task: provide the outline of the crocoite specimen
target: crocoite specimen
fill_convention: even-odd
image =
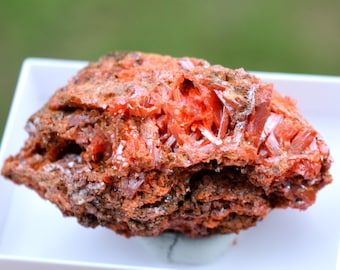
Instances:
[[[43,197],[57,205],[66,216],[75,216],[81,224],[92,227],[102,225],[126,236],[141,235],[157,235],[165,231],[179,231],[193,237],[221,233],[237,232],[254,225],[276,207],[284,208],[289,207],[304,209],[314,203],[317,191],[331,182],[329,149],[318,133],[301,115],[292,99],[281,95],[273,89],[273,85],[265,83],[241,69],[234,70],[217,65],[211,65],[205,60],[187,57],[181,58],[136,52],[111,54],[103,57],[97,62],[91,63],[70,80],[66,86],[56,91],[45,106],[28,119],[26,128],[29,138],[19,153],[7,159],[2,170],[4,175],[19,184],[23,184],[35,190]]]

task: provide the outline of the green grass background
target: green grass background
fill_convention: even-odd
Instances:
[[[115,50],[136,50],[181,56],[192,56],[204,58],[214,64],[220,64],[234,68],[241,67],[251,70],[340,75],[340,0],[284,0],[273,1],[235,0],[228,1],[216,0],[174,0],[170,1],[160,0],[127,0],[123,1],[105,0],[5,0],[0,3],[0,138],[2,134],[21,65],[26,57],[41,57],[84,60],[96,60],[99,56]]]

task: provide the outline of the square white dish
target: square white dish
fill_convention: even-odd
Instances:
[[[275,210],[254,228],[241,232],[237,238],[237,243],[222,257],[209,265],[195,266],[195,269],[340,269],[339,255],[340,225],[340,184],[338,180],[340,176],[340,104],[340,77],[254,72],[265,81],[274,83],[276,89],[297,99],[299,107],[304,115],[324,137],[330,147],[334,162],[331,170],[334,180],[332,184],[324,188],[318,195],[316,203],[306,211],[292,210]],[[63,218],[59,210],[48,202],[43,200],[34,192],[22,186],[17,186],[0,176],[0,269],[59,269],[63,270],[86,269],[190,269],[194,266],[175,264],[166,262],[144,249],[138,237],[127,239],[103,228],[89,229],[78,225],[74,218]],[[87,63],[80,61],[28,58],[23,64],[1,146],[0,157],[0,167],[8,155],[16,153],[22,145],[27,136],[23,128],[28,117],[41,107],[56,89],[66,84],[67,80]]]

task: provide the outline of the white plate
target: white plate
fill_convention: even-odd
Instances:
[[[301,75],[257,72],[257,75],[267,81],[273,82],[278,90],[297,98],[299,106],[303,113],[321,133],[329,144],[335,161],[332,167],[334,182],[319,193],[316,204],[305,211],[291,210],[275,210],[255,227],[240,233],[236,244],[222,257],[212,264],[195,267],[197,269],[336,269],[340,270],[338,249],[340,236],[340,212],[338,208],[340,204],[340,127],[339,123],[340,111],[340,77]],[[139,238],[126,239],[104,228],[88,229],[77,224],[74,218],[64,218],[56,207],[40,198],[36,193],[22,186],[17,186],[0,177],[0,269],[151,269],[192,269],[192,266],[167,263],[145,250]],[[1,146],[0,167],[5,157],[18,151],[27,136],[23,129],[26,119],[46,102],[48,98],[57,88],[66,84],[67,79],[76,73],[87,62],[29,58],[24,61]]]

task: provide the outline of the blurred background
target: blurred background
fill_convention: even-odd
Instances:
[[[22,62],[26,57],[41,57],[95,61],[100,56],[114,50],[135,50],[182,56],[193,56],[207,59],[211,64],[221,64],[232,68],[243,67],[248,70],[336,75],[340,75],[340,0],[315,1],[311,0],[280,0],[276,1],[228,0],[174,0],[170,1],[154,0],[126,0],[122,1],[106,0],[13,0],[0,2],[0,136],[1,138]]]

